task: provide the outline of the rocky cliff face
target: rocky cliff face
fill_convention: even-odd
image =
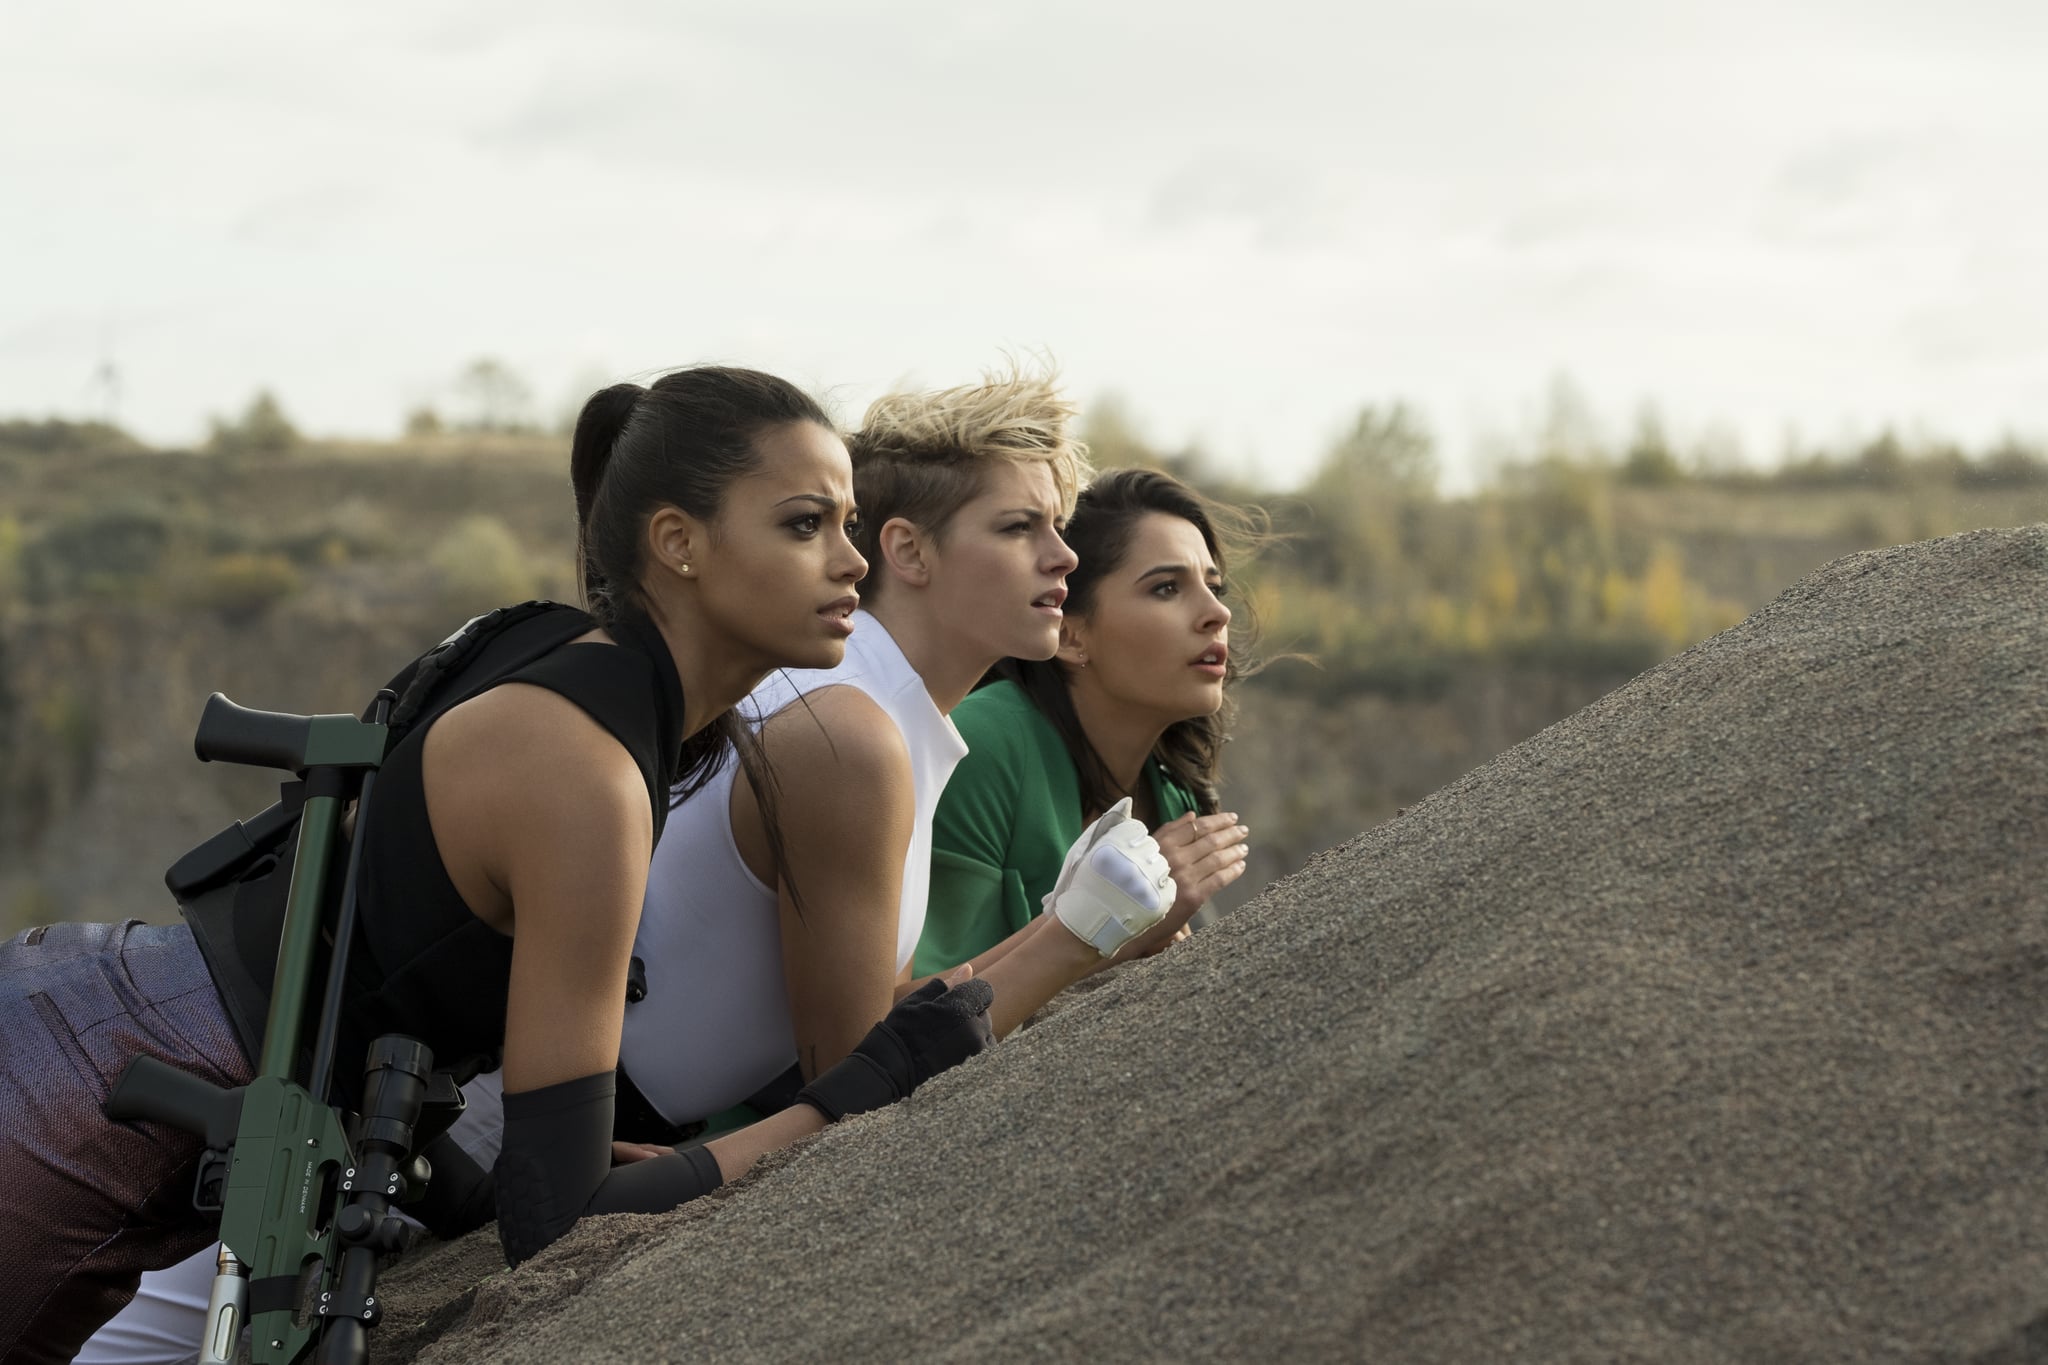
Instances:
[[[208,612],[164,613],[133,605],[113,604],[17,617],[0,636],[0,871],[0,931],[53,919],[173,918],[176,910],[159,882],[162,871],[187,848],[274,800],[281,774],[198,764],[190,745],[203,702],[216,689],[247,706],[284,711],[357,712],[384,678],[438,636],[434,619],[417,605],[398,612],[326,592],[239,622]]]
[[[0,933],[50,919],[165,918],[173,913],[159,876],[189,846],[273,800],[277,775],[196,764],[190,745],[202,702],[216,689],[249,706],[288,711],[356,711],[392,671],[474,611],[527,595],[566,592],[572,530],[562,451],[314,452],[282,462],[169,452],[24,455],[0,446],[0,825]]]
[[[1277,884],[1246,909],[886,1110],[825,1133],[742,1186],[668,1217],[589,1220],[548,1255],[490,1279],[492,1233],[418,1257],[386,1280],[388,1353],[452,1361],[1262,1359],[1757,1361],[1802,1359],[2012,1361],[2048,1358],[2048,833],[2048,527],[1864,553],[1831,565],[1762,610]]]

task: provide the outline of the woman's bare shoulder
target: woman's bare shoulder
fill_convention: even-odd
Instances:
[[[624,856],[651,842],[652,816],[644,779],[634,759],[606,729],[574,703],[550,690],[525,684],[504,684],[453,708],[435,721],[424,742],[423,773],[436,838],[450,867],[473,858],[490,867],[495,882],[508,866],[530,856],[558,856],[571,845],[606,850],[605,856]]]
[[[764,750],[785,784],[796,776],[783,765],[801,763],[811,773],[831,773],[847,779],[872,779],[909,774],[909,749],[893,718],[867,694],[852,686],[834,685],[812,691],[791,702],[764,723],[760,732]]]

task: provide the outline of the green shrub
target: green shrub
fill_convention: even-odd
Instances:
[[[60,419],[30,420],[0,420],[0,450],[15,450],[40,455],[76,453],[136,452],[146,448],[121,428],[102,422],[74,422]]]
[[[498,517],[474,515],[462,519],[430,552],[429,563],[437,577],[445,606],[455,613],[474,613],[535,596],[540,581],[530,558],[511,530]]]
[[[330,567],[358,560],[385,558],[397,548],[389,510],[358,494],[344,498],[311,521],[275,538],[269,546],[304,567]]]
[[[1958,482],[1971,486],[1998,489],[2011,489],[2048,486],[2048,453],[2029,449],[2008,439],[1975,464],[1966,466],[1958,475]]]
[[[18,595],[22,585],[21,565],[25,538],[21,523],[11,515],[0,515],[0,604]]]
[[[216,454],[276,457],[288,453],[301,442],[300,433],[286,415],[276,398],[267,390],[260,390],[238,419],[230,420],[217,417],[210,419],[211,433],[207,447]]]
[[[160,509],[141,502],[117,502],[57,521],[22,550],[20,559],[23,588],[28,599],[43,604],[78,596],[126,596],[158,570],[170,546],[185,529]]]
[[[302,585],[299,571],[289,558],[275,552],[236,552],[214,556],[205,562],[189,589],[188,599],[192,604],[215,609],[232,621],[245,621],[261,614],[277,602],[297,593]]]

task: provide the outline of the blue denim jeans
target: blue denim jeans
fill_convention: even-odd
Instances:
[[[185,925],[152,926],[130,921],[119,924],[61,924],[27,931],[0,946],[0,1287],[0,1363],[28,1365],[68,1361],[95,1329],[130,1300],[141,1272],[172,1265],[217,1237],[216,1223],[192,1207],[193,1184],[203,1145],[199,1137],[158,1123],[114,1123],[100,1109],[131,1057],[146,1054],[223,1087],[245,1084],[252,1076],[200,954]]]

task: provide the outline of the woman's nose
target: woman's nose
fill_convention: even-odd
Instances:
[[[856,583],[866,576],[869,564],[849,540],[844,546],[839,565],[839,577]]]

